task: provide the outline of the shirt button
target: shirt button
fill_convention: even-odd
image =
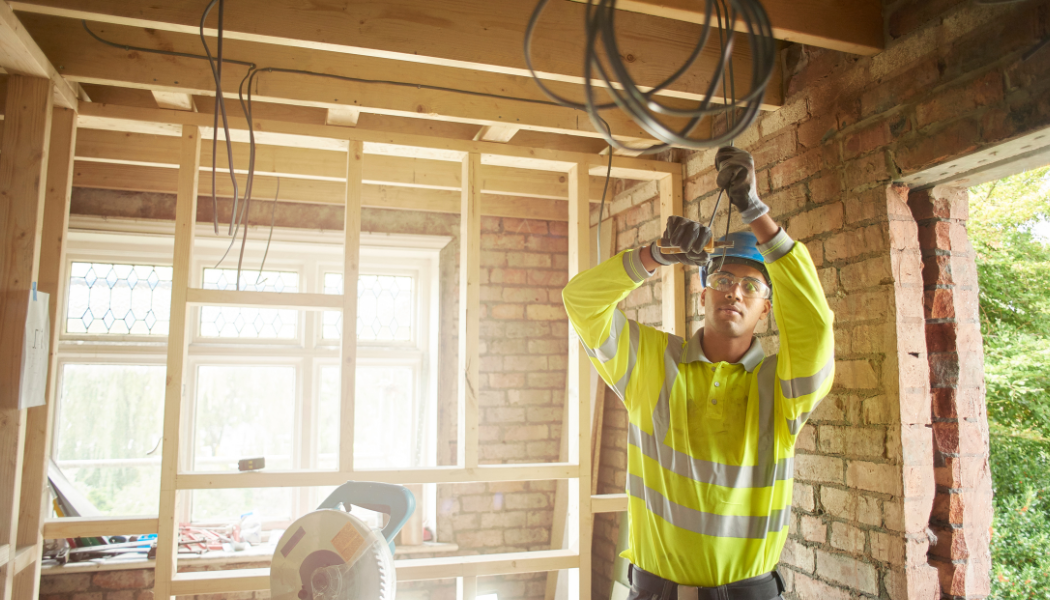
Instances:
[[[711,402],[713,405],[717,405],[717,401],[716,399],[712,399]]]
[[[714,385],[715,387],[719,387],[720,385],[720,383],[719,382],[715,382]]]
[[[711,367],[710,371],[714,372],[716,371],[716,367]]]

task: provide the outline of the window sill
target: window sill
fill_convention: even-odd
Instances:
[[[242,551],[211,551],[198,556],[180,558],[178,562],[181,567],[214,567],[219,568],[235,564],[268,562],[272,558],[274,547],[268,544],[261,544]],[[40,571],[42,576],[71,574],[101,571],[144,569],[152,569],[155,561],[140,557],[127,559],[115,558],[74,563],[63,565],[45,563]],[[397,546],[394,559],[423,554],[444,554],[456,552],[459,548],[458,544],[425,542],[421,545],[409,546]]]

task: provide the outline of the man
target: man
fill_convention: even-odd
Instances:
[[[574,278],[564,289],[563,298],[572,323],[598,372],[623,400],[629,415],[628,449],[629,547],[622,555],[632,563],[630,600],[676,599],[769,600],[780,597],[784,587],[775,571],[787,535],[791,503],[794,443],[809,414],[831,388],[833,377],[833,318],[806,246],[794,243],[768,215],[768,208],[757,196],[753,158],[741,149],[723,148],[716,154],[717,181],[752,232],[728,235],[732,248],[703,252],[713,233],[705,226],[681,217],[669,217],[660,246],[674,246],[679,253],[663,254],[657,244],[625,252]],[[628,320],[615,306],[660,266],[679,262],[700,266],[707,285],[701,294],[705,325],[689,341]],[[779,331],[779,353],[766,357],[753,335],[757,323],[773,309]]]

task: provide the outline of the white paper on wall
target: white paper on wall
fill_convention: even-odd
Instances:
[[[18,408],[22,409],[44,405],[48,362],[50,334],[49,313],[49,294],[33,290],[29,292],[29,298],[23,347]]]

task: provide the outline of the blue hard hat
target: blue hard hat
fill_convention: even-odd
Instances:
[[[701,285],[706,288],[706,279],[708,268],[721,267],[722,264],[743,264],[759,269],[771,289],[772,284],[761,253],[758,248],[758,239],[750,232],[745,231],[731,233],[719,239],[718,242],[729,242],[733,245],[727,247],[717,248],[711,253],[711,261],[708,267],[700,269]]]

